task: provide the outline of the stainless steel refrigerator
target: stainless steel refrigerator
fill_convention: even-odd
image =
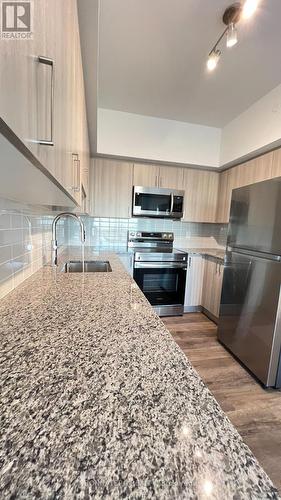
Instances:
[[[230,222],[228,234],[218,332],[218,339],[267,387],[281,388],[281,363],[280,359],[281,339],[281,295],[280,291],[281,275],[281,177],[233,190],[232,196]]]

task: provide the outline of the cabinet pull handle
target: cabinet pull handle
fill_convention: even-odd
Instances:
[[[76,169],[75,182],[73,187],[72,188],[74,192],[80,192],[80,161],[79,156],[77,153],[73,153],[73,159],[75,166],[76,164]]]
[[[159,186],[158,183],[158,177],[156,174],[155,179],[155,186],[158,187]]]
[[[54,116],[54,61],[51,59],[43,56],[39,56],[38,59],[39,63],[46,65],[51,67],[51,81],[50,102],[51,107],[50,122],[50,139],[39,139],[38,143],[41,145],[50,146],[54,146],[53,134]]]
[[[188,264],[189,269],[191,266],[191,257],[189,257]]]
[[[173,213],[174,203],[174,195],[172,191],[170,195],[171,196],[170,213],[171,214]]]

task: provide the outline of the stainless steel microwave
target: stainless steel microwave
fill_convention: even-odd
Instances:
[[[154,217],[165,218],[180,219],[183,217],[184,197],[184,191],[163,188],[159,188],[138,186],[134,186],[133,191],[133,202],[132,215],[138,217],[142,216],[147,217]]]

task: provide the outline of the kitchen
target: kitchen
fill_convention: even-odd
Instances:
[[[0,220],[1,410],[0,491],[3,498],[279,498],[281,489],[279,460],[281,439],[279,354],[280,350],[280,190],[281,182],[280,91],[281,73],[277,64],[280,42],[278,19],[280,7],[275,1],[245,1],[231,5],[224,0],[170,3],[166,0],[146,1],[38,0],[34,2],[2,2],[0,53],[2,76],[0,82],[1,211]]]

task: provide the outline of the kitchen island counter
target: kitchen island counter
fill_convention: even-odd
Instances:
[[[278,493],[216,401],[125,269],[115,254],[106,254],[97,257],[111,262],[112,273],[65,274],[45,266],[0,302],[1,334],[1,373],[0,498],[60,498],[205,499],[278,499]],[[86,259],[96,258],[91,249],[87,249]],[[80,257],[80,253],[73,252],[72,258]]]

